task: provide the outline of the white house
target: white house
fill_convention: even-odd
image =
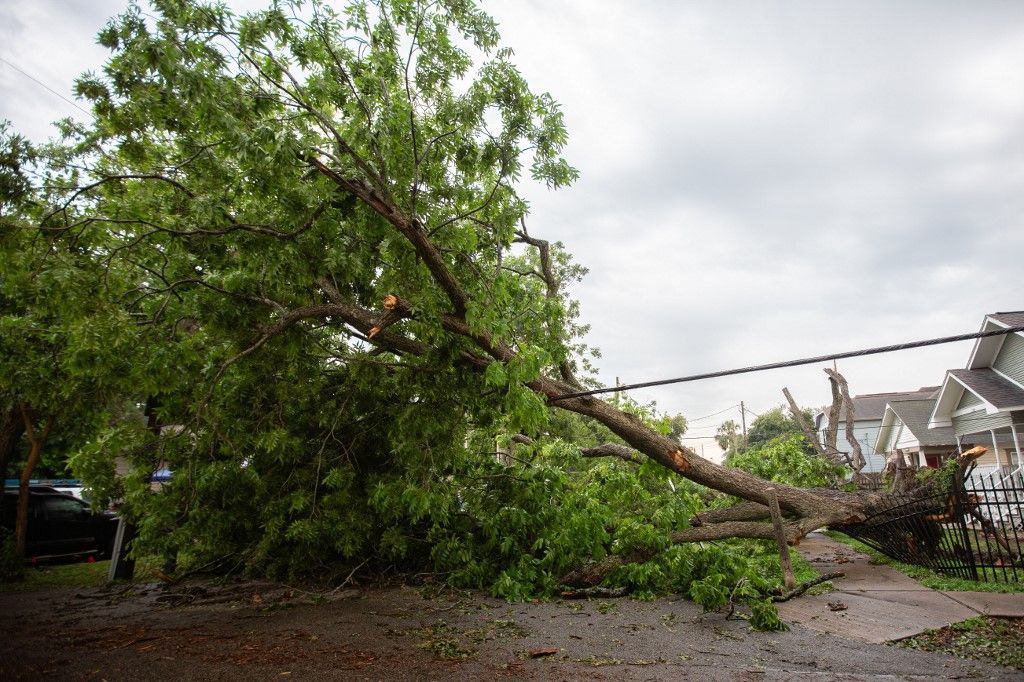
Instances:
[[[886,406],[874,448],[877,453],[890,453],[900,449],[907,458],[908,463],[916,467],[938,467],[950,457],[955,457],[959,451],[952,427],[928,428],[929,420],[936,402],[934,398],[924,399],[898,400],[889,402]]]
[[[867,394],[853,396],[854,412],[853,424],[855,437],[861,447],[865,460],[864,473],[874,473],[883,471],[885,463],[885,451],[875,449],[887,405],[892,402],[916,399],[925,399],[934,397],[939,387],[921,387],[917,391]],[[852,448],[846,437],[845,426],[847,419],[845,405],[840,412],[838,430],[837,449],[842,452],[851,452]],[[821,411],[815,417],[815,428],[823,443],[828,419],[827,412]]]
[[[1005,475],[1021,470],[1024,463],[1022,456],[1024,421],[1024,331],[1016,331],[1001,335],[977,339],[965,369],[948,370],[929,420],[929,429],[952,428],[959,446],[963,448],[980,445],[990,450],[978,463],[976,472]],[[982,332],[1024,326],[1024,311],[989,314],[983,321]]]

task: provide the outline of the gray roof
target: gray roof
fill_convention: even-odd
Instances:
[[[957,445],[953,427],[928,428],[928,423],[936,402],[935,398],[922,400],[906,400],[889,403],[891,408],[922,446],[938,446]]]
[[[895,392],[859,395],[853,397],[855,422],[863,420],[881,420],[884,415],[886,405],[892,402],[908,400],[916,400],[936,397],[940,387],[934,386],[932,387],[923,387],[915,391],[905,392]],[[840,412],[840,421],[846,421],[845,405]]]
[[[949,374],[957,379],[978,396],[998,409],[1004,409],[1024,406],[1024,390],[1004,378],[989,368],[981,368],[977,369],[959,369],[949,370]]]
[[[1009,312],[997,312],[987,316],[1005,325],[1014,327],[1019,326],[1024,326],[1024,311],[1013,311]]]

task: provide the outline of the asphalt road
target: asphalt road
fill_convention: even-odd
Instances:
[[[837,636],[796,625],[782,633],[753,632],[743,620],[727,620],[722,613],[703,614],[699,606],[684,600],[633,601],[628,599],[511,604],[484,596],[449,592],[425,598],[423,590],[405,587],[320,594],[264,583],[247,582],[224,585],[196,582],[172,587],[145,585],[124,588],[0,594],[0,679],[121,680],[473,680],[498,678],[548,680],[783,680],[812,678],[845,680],[890,679],[1023,679],[1019,672],[992,665]]]

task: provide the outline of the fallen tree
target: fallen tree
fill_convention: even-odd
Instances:
[[[288,433],[283,404],[322,390],[347,416],[320,446],[312,491],[313,509],[321,492],[320,463],[330,436],[357,433],[361,447],[335,446],[360,473],[413,450],[424,459],[469,439],[465,424],[541,438],[550,407],[592,418],[621,440],[583,453],[635,460],[641,456],[694,483],[745,500],[733,508],[699,514],[691,525],[670,534],[675,544],[744,537],[793,543],[817,528],[859,523],[886,498],[884,493],[801,488],[775,483],[711,462],[618,405],[581,393],[579,312],[565,285],[582,274],[558,244],[536,237],[527,229],[527,205],[514,188],[522,171],[551,187],[567,186],[577,174],[560,155],[567,138],[558,106],[548,95],[532,93],[498,44],[494,21],[468,2],[354,4],[342,16],[319,2],[287,12],[277,7],[236,19],[221,7],[193,2],[159,2],[153,22],[131,9],[103,30],[99,40],[113,52],[103,74],[83,76],[76,88],[93,106],[95,121],[89,128],[67,124],[68,145],[51,150],[37,201],[24,208],[48,249],[81,249],[137,270],[132,288],[112,293],[152,336],[171,340],[181,375],[202,377],[201,382],[161,375],[146,392],[161,398],[163,422],[185,424],[183,437],[155,451],[127,438],[127,449],[170,457],[209,438],[213,460],[219,450],[214,437],[235,438],[235,450],[254,445],[231,424],[268,393],[256,378],[240,379],[246,364],[263,354],[293,387],[259,423],[258,448],[277,455]],[[448,413],[431,426],[406,422],[402,410],[369,420],[390,398],[386,391],[403,391],[404,411],[442,397]],[[339,367],[348,373],[337,384],[323,377]],[[261,464],[247,461],[245,476],[256,476]],[[774,499],[781,510],[774,525],[768,509]],[[473,55],[484,59],[472,75]],[[451,444],[439,445],[447,428]]]

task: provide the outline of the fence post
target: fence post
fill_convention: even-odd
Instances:
[[[979,580],[976,556],[971,542],[970,533],[965,516],[971,512],[968,507],[970,500],[966,499],[966,486],[967,474],[963,479],[955,483],[953,487],[954,509],[954,515],[962,537],[965,555],[964,560],[970,571],[973,580]]]

